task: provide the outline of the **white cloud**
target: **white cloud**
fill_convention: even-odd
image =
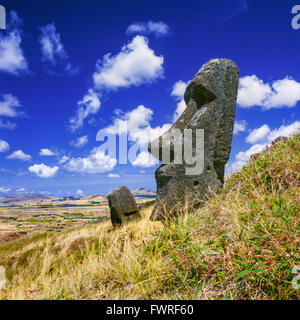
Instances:
[[[76,141],[71,141],[71,145],[72,145],[78,148],[83,146],[87,144],[88,142],[88,136],[86,135],[81,137],[80,137],[75,140]]]
[[[282,136],[284,137],[288,137],[295,134],[300,133],[300,121],[296,121],[289,125],[283,125],[276,129],[272,130],[270,130],[269,126],[265,124],[259,128],[252,131],[247,138],[246,142],[254,143],[258,141],[264,142],[265,144],[269,144],[273,141],[278,137]],[[253,139],[249,139],[250,136]]]
[[[235,156],[236,160],[242,162],[246,162],[250,157],[252,155],[256,153],[260,152],[265,148],[267,144],[254,144],[254,145],[249,148],[249,149],[244,152],[240,152]]]
[[[121,48],[121,52],[114,56],[110,54],[105,55],[102,62],[97,62],[97,70],[93,76],[94,84],[97,89],[117,89],[121,87],[139,86],[144,83],[151,83],[156,79],[162,77],[163,73],[163,69],[162,65],[164,60],[163,56],[156,56],[153,50],[148,47],[148,39],[142,36],[137,36],[129,43]]]
[[[189,81],[187,82],[185,82],[181,80],[178,80],[174,85],[172,90],[171,95],[176,97],[177,99],[181,100],[184,96],[185,91],[189,83]]]
[[[21,150],[18,150],[14,152],[8,156],[7,155],[7,159],[15,159],[25,161],[30,161],[31,159],[31,155],[25,153]]]
[[[178,101],[177,107],[174,113],[173,118],[173,123],[177,121],[176,120],[180,117],[187,107],[185,102],[183,98],[179,103]]]
[[[113,178],[111,179],[116,178],[120,178],[120,175],[115,173],[110,173],[106,176],[109,178]]]
[[[225,168],[226,176],[239,170],[243,167],[246,162],[247,161],[248,161],[253,154],[258,153],[264,150],[267,145],[268,144],[256,144],[252,146],[248,149],[249,150],[239,152],[235,157],[235,161],[230,163],[230,162],[226,164]]]
[[[84,192],[82,190],[78,189],[76,193],[76,195],[81,197],[84,196]]]
[[[238,93],[237,102],[241,107],[250,108],[248,107],[259,106],[265,109],[278,108],[285,107],[294,107],[300,100],[300,83],[291,78],[287,77],[281,80],[274,81],[273,84],[265,83],[255,75],[242,77],[239,82],[239,88]]]
[[[281,136],[286,137],[288,137],[296,134],[300,134],[300,121],[295,121],[295,122],[289,125],[282,125],[280,128],[272,130],[269,134],[268,137],[268,141],[269,143],[276,139],[276,138]]]
[[[7,129],[12,130],[16,128],[16,124],[12,122],[8,121],[2,121],[0,118],[0,128],[3,129]]]
[[[164,124],[162,127],[158,126],[154,128],[151,127],[150,122],[152,118],[153,112],[150,108],[141,105],[136,108],[126,113],[122,116],[114,120],[113,124],[104,129],[101,130],[97,133],[103,132],[116,135],[121,134],[129,134],[129,140],[134,141],[140,146],[143,147],[147,146],[149,142],[157,138],[171,127],[171,124]]]
[[[46,165],[42,163],[43,164],[36,164],[28,168],[29,171],[36,174],[38,177],[43,178],[49,178],[54,177],[59,169],[60,168],[56,166],[52,167]]]
[[[117,114],[121,117],[115,119],[113,124],[109,126],[105,129],[104,130],[109,133],[116,134],[123,133],[121,134],[126,133],[126,127],[129,132],[131,132],[137,129],[148,126],[152,118],[153,112],[150,108],[146,108],[145,106],[141,105],[131,111],[129,111],[124,115],[120,112]]]
[[[264,82],[255,75],[251,75],[253,76],[246,76],[242,78],[240,78],[239,83],[239,88],[238,92],[237,103],[242,107],[251,107],[255,105],[259,105],[261,106],[266,97],[271,94],[272,91],[269,84],[264,84]]]
[[[247,136],[246,141],[247,142],[252,144],[257,142],[258,141],[264,140],[269,133],[270,133],[270,129],[268,125],[264,124],[266,125],[261,126],[261,127],[250,132],[251,133]]]
[[[11,188],[0,187],[0,193],[7,193],[11,192]]]
[[[178,102],[177,105],[177,107],[174,113],[173,118],[173,122],[174,122],[179,118],[186,108],[187,107],[185,102],[184,99],[184,94],[187,87],[189,83],[189,81],[185,82],[181,80],[178,80],[174,85],[172,90],[171,95],[175,97]]]
[[[59,67],[65,72],[71,75],[79,73],[79,68],[72,65],[69,61],[69,57],[66,51],[62,42],[60,34],[56,30],[55,23],[52,23],[40,28],[41,34],[39,41],[41,49],[43,60],[48,62],[54,67]],[[57,74],[57,72],[53,70],[47,70],[52,74]]]
[[[42,149],[41,149],[39,153],[40,156],[54,156],[55,154],[54,152],[46,148]]]
[[[9,150],[9,145],[6,141],[2,140],[0,140],[0,152],[5,152]]]
[[[97,135],[108,134],[112,134],[117,135],[121,134],[127,135],[129,140],[132,144],[136,144],[140,152],[137,157],[133,155],[134,159],[133,160],[129,154],[129,160],[133,166],[150,167],[158,163],[158,161],[149,154],[146,150],[147,145],[152,141],[157,138],[165,132],[171,127],[171,124],[166,124],[152,128],[150,122],[152,118],[153,112],[152,110],[141,105],[136,108],[128,112],[123,115],[119,114],[120,117],[114,120],[113,124],[104,129],[100,130]]]
[[[2,101],[0,101],[0,116],[9,117],[17,117],[22,114],[20,113],[15,109],[17,108],[21,106],[21,105],[18,99],[14,96],[10,94],[5,94],[3,95],[2,96]]]
[[[24,188],[20,188],[16,190],[16,192],[21,193],[26,193],[26,189]]]
[[[129,35],[130,34],[138,33],[141,34],[149,34],[153,33],[156,37],[160,37],[168,35],[170,33],[170,29],[168,25],[163,22],[156,22],[149,20],[151,21],[145,22],[140,22],[131,24],[127,29],[126,33]]]
[[[25,115],[24,114],[24,112],[18,110],[21,106],[20,102],[17,97],[16,97],[11,94],[3,94],[1,99],[0,97],[0,117],[8,117],[14,118]],[[5,129],[14,129],[17,125],[13,122],[8,121],[4,121],[0,118],[0,128]]]
[[[114,56],[107,54],[104,56],[102,61],[98,60],[96,67],[96,71],[93,75],[94,89],[89,89],[84,98],[77,103],[78,105],[76,115],[70,119],[70,128],[73,132],[82,127],[86,118],[91,114],[95,114],[99,111],[101,104],[99,97],[101,97],[103,90],[116,90],[122,87],[138,86],[144,83],[150,83],[163,76],[163,69],[162,65],[164,60],[163,56],[156,56],[153,50],[148,47],[148,39],[142,36],[136,36],[131,42],[124,46],[122,48],[120,52]]]
[[[234,172],[242,168],[246,161],[248,161],[253,154],[258,153],[262,151],[269,145],[278,137],[282,136],[284,137],[288,137],[298,133],[300,133],[300,121],[296,121],[289,125],[283,125],[279,128],[272,130],[270,130],[269,126],[265,124],[261,127],[257,129],[253,130],[247,138],[248,142],[253,142],[261,141],[261,143],[252,145],[248,150],[239,152],[235,157],[235,161],[226,165],[226,175]]]
[[[28,66],[21,47],[21,42],[22,42],[20,29],[18,28],[21,23],[21,21],[17,15],[13,10],[10,14],[11,18],[10,23],[8,29],[9,31],[6,37],[1,31],[0,36],[0,71],[2,71],[16,75],[20,73],[28,70]]]
[[[154,166],[158,164],[158,160],[155,158],[149,153],[145,151],[144,151],[140,153],[139,154],[135,161],[132,162],[133,167],[134,166],[137,166],[146,168]]]
[[[84,120],[91,114],[96,114],[100,108],[101,104],[101,103],[98,96],[94,90],[93,89],[89,89],[87,94],[77,103],[78,106],[76,115],[70,119],[70,128],[73,132],[82,127],[84,123]]]
[[[68,160],[64,167],[67,171],[75,172],[93,174],[102,173],[111,171],[115,166],[118,160],[111,158],[98,148],[94,148],[91,152],[89,156],[86,157],[72,158]]]
[[[67,54],[61,41],[61,37],[59,33],[56,32],[56,28],[54,23],[52,23],[40,28],[42,34],[39,40],[40,41],[41,49],[43,56],[44,59],[50,62],[54,65],[56,65],[57,61],[57,59],[63,59],[67,58]]]
[[[246,131],[247,123],[245,120],[241,120],[239,121],[235,121],[234,125],[233,134],[233,135],[237,135],[238,133]]]
[[[67,162],[67,161],[71,158],[67,156],[63,156],[60,160],[59,158],[59,164],[63,164]]]

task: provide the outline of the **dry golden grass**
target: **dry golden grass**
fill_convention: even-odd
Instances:
[[[113,283],[109,284],[110,280],[114,278],[116,282],[122,283],[126,279],[122,279],[122,274],[133,268],[135,259],[140,246],[162,228],[162,222],[148,223],[151,207],[143,210],[143,219],[129,224],[121,229],[113,230],[109,221],[94,225],[92,225],[66,231],[59,234],[44,234],[32,239],[27,239],[22,242],[14,242],[1,247],[1,254],[11,252],[4,261],[0,260],[7,270],[8,288],[0,293],[0,298],[11,299],[57,299],[61,298],[86,299],[112,298],[120,290],[108,290],[109,287],[114,287]]]
[[[6,289],[0,291],[0,299],[298,299],[298,292],[292,286],[292,267],[299,264],[299,200],[300,175],[299,162],[300,139],[298,135],[269,149],[254,161],[250,161],[242,170],[228,179],[223,190],[214,197],[208,200],[205,206],[196,212],[183,214],[176,219],[168,222],[163,226],[160,222],[149,222],[151,206],[142,210],[143,219],[114,230],[109,221],[62,231],[58,233],[47,233],[24,239],[20,239],[0,246],[0,264],[7,269],[8,285]]]

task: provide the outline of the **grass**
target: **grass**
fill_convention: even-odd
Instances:
[[[172,220],[163,225],[159,222],[149,222],[152,207],[144,207],[142,213],[143,219],[114,230],[108,221],[61,231],[60,233],[44,233],[31,238],[17,240],[0,245],[0,264],[6,268],[8,281],[7,289],[0,291],[0,299],[299,299],[299,292],[292,287],[292,267],[300,264],[299,253],[299,209],[300,161],[299,157],[300,143],[300,136],[297,135],[275,145],[265,151],[255,160],[249,161],[241,171],[229,177],[220,193],[207,200],[206,205],[192,213],[183,213],[176,220]]]

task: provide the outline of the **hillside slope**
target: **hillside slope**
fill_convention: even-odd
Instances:
[[[292,267],[300,264],[299,253],[299,233],[300,139],[299,135],[276,144],[251,161],[239,172],[231,176],[226,182],[223,190],[213,198],[208,199],[204,207],[193,213],[186,213],[163,226],[160,222],[149,222],[151,208],[147,208],[142,212],[144,219],[114,231],[108,222],[83,227],[55,234],[51,233],[38,235],[33,238],[19,240],[0,246],[0,264],[7,268],[8,288],[0,292],[0,299],[183,299],[298,299],[297,292],[292,285]]]
[[[44,203],[49,203],[55,200],[57,200],[57,198],[53,196],[47,196],[40,194],[34,194],[32,195],[16,196],[0,197],[0,206],[3,205],[3,206],[12,205],[26,205],[24,204],[30,205]]]

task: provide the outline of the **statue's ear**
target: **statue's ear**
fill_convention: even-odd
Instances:
[[[6,29],[6,11],[4,6],[0,5],[0,29]]]

